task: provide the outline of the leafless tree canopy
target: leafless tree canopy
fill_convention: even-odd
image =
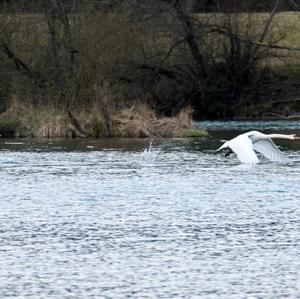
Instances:
[[[5,109],[13,95],[17,95],[22,101],[36,105],[52,105],[66,109],[70,107],[83,107],[90,104],[99,95],[99,91],[104,85],[109,87],[114,95],[114,105],[128,105],[138,101],[147,102],[155,108],[158,113],[173,114],[189,104],[194,107],[196,116],[211,118],[245,116],[252,115],[255,107],[263,107],[282,98],[291,99],[296,97],[298,80],[277,70],[289,69],[291,65],[290,55],[295,57],[300,50],[297,46],[285,43],[284,40],[289,33],[282,29],[276,20],[277,14],[285,10],[299,11],[300,0],[279,1],[260,1],[248,0],[244,1],[198,0],[111,0],[81,1],[77,0],[25,1],[2,0],[0,4],[2,13],[0,17],[0,47],[1,81],[0,92],[1,110]]]

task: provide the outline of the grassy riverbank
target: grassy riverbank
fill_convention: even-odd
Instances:
[[[93,138],[110,137],[138,138],[151,137],[203,137],[207,136],[207,132],[198,128],[193,125],[191,112],[190,108],[184,109],[173,117],[159,117],[155,115],[154,111],[144,104],[140,104],[129,109],[123,109],[114,111],[109,114],[102,110],[95,109],[88,111],[75,112],[67,111],[61,111],[51,108],[46,109],[42,108],[38,109],[23,109],[18,111],[11,109],[4,113],[0,114],[0,137],[29,137],[52,138],[60,138],[89,137]]]

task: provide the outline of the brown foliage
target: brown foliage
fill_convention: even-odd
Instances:
[[[193,128],[192,121],[192,109],[189,107],[183,110],[177,115],[173,117],[157,117],[154,112],[150,107],[145,104],[138,104],[140,105],[134,106],[130,109],[126,109],[116,116],[114,119],[115,135],[122,137],[183,137],[185,130]]]

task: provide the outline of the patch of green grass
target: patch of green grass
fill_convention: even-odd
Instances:
[[[208,137],[208,132],[205,130],[194,128],[192,129],[188,129],[184,131],[183,136],[183,137],[188,138],[204,137]]]

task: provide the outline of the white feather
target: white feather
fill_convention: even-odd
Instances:
[[[241,163],[251,164],[255,164],[259,162],[258,158],[253,149],[253,146],[251,141],[248,136],[244,135],[240,135],[228,142],[228,145],[231,150],[236,154]]]
[[[270,160],[272,161],[279,162],[287,162],[288,160],[278,148],[271,139],[262,139],[258,141],[254,143],[253,142],[253,146],[254,150],[260,153]]]

